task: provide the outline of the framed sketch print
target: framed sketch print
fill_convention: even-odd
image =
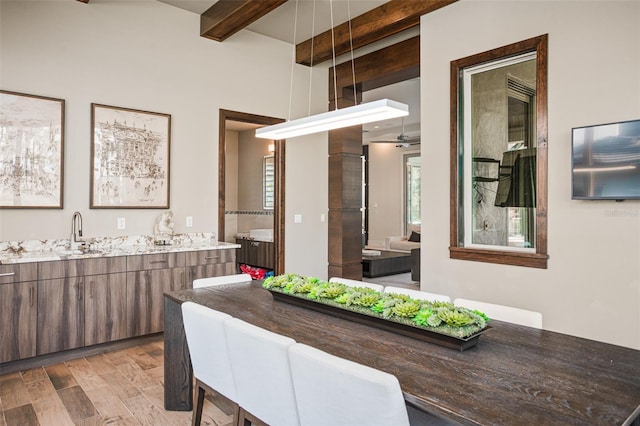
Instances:
[[[0,208],[52,208],[61,209],[63,205],[63,157],[65,100],[0,90]]]
[[[103,105],[92,103],[91,193],[90,198],[91,208],[169,208],[170,156],[171,115]]]

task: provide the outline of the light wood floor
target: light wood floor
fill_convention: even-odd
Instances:
[[[192,412],[181,412],[165,411],[163,403],[163,341],[154,342],[108,353],[80,358],[53,365],[0,375],[0,426],[66,425],[190,425]],[[202,420],[202,425],[232,425],[232,408],[215,396],[207,395]]]

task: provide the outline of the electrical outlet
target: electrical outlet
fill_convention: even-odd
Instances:
[[[294,214],[294,223],[296,223],[297,224],[302,223],[302,214]]]
[[[320,216],[320,222],[325,222],[326,220],[326,215],[323,213],[321,213]]]
[[[191,216],[187,216],[186,219],[186,227],[192,227],[193,225],[193,217]]]
[[[126,228],[126,224],[125,219],[124,217],[121,217],[117,218],[117,229],[122,230]]]

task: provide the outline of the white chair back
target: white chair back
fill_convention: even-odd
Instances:
[[[181,307],[186,337],[194,373],[196,378],[232,401],[236,401],[236,390],[231,371],[231,366],[227,348],[224,321],[233,317],[225,313],[217,311],[193,302],[184,302]]]
[[[288,348],[296,342],[291,338],[274,333],[236,318],[225,321],[226,335],[231,363],[231,368],[236,386],[237,400],[240,407],[267,424],[272,425],[294,426],[299,424],[298,414],[289,364]]]
[[[421,300],[434,301],[447,302],[451,302],[450,296],[439,294],[426,292],[412,289],[391,286],[387,286],[383,289],[385,293],[392,293],[410,296],[414,299]]]
[[[409,421],[406,406],[400,386],[396,377],[385,372],[335,356],[309,346],[297,343],[289,348],[290,363],[301,424],[307,426],[377,426],[409,426]]]
[[[542,329],[542,314],[538,312],[507,306],[478,301],[470,300],[461,298],[457,298],[453,301],[455,305],[477,310],[484,312],[489,318],[501,321],[509,322],[530,327]]]
[[[338,277],[333,277],[328,281],[335,282],[343,284],[347,286],[354,287],[361,287],[370,288],[377,291],[381,292],[384,290],[384,286],[378,284],[355,280]]]
[[[231,275],[227,275],[214,277],[203,278],[197,279],[193,281],[193,288],[199,288],[218,285],[238,283],[247,282],[251,282],[252,278],[249,274],[235,274]]]

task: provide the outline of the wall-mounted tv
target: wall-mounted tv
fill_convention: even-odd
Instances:
[[[640,199],[640,120],[620,122],[572,128],[572,199],[605,200],[617,200]]]

